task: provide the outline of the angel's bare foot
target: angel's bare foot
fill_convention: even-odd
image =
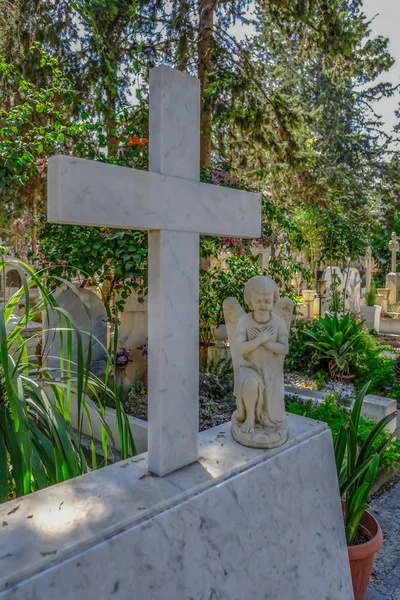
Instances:
[[[252,420],[246,419],[243,423],[241,427],[241,429],[243,433],[252,434],[254,433],[254,421]]]

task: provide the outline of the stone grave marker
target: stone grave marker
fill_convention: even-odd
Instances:
[[[321,277],[321,281],[323,282],[324,289],[322,301],[321,306],[321,314],[322,318],[330,309],[330,306],[332,302],[333,284],[335,284],[335,289],[342,299],[342,296],[344,287],[343,274],[340,268],[336,266],[331,267],[327,267],[324,271]]]
[[[50,222],[149,230],[148,323],[149,399],[149,466],[151,471],[162,476],[198,459],[198,380],[199,240],[199,234],[257,238],[261,233],[261,204],[260,195],[199,182],[200,89],[198,80],[163,65],[152,70],[150,76],[150,173],[66,156],[52,157],[49,162],[49,196],[48,218]]]
[[[0,569],[0,600],[53,599],[69,600],[124,599],[134,597],[142,600],[205,598],[240,600],[265,597],[289,600],[330,598],[345,600],[352,598],[350,575],[331,434],[325,424],[289,414],[289,438],[283,447],[265,450],[244,447],[233,440],[225,423],[200,434],[201,454],[197,461],[198,377],[198,287],[199,233],[258,237],[262,225],[259,196],[199,183],[199,81],[163,66],[150,72],[150,173],[65,157],[52,158],[49,167],[49,218],[53,221],[149,229],[149,343],[150,359],[149,452],[0,505],[0,520],[3,524]]]
[[[81,332],[84,358],[86,362],[90,341],[92,335],[92,350],[91,371],[96,375],[101,376],[105,374],[107,359],[107,314],[103,302],[93,291],[81,288],[77,294],[70,288],[58,290],[54,295],[59,306],[67,311],[73,323]],[[43,359],[46,366],[52,369],[52,376],[60,376],[60,336],[56,329],[60,327],[58,313],[50,310],[44,327],[43,344]],[[77,362],[77,344],[75,335],[73,332],[73,364]],[[65,333],[64,356],[67,348],[66,334]],[[65,320],[62,327],[66,327]],[[70,368],[74,370],[74,364]]]
[[[346,295],[345,300],[345,309],[351,312],[356,314],[360,313],[361,285],[361,278],[358,269],[354,267],[350,267],[348,273],[345,269],[342,276],[344,283]]]
[[[133,362],[128,363],[127,372],[129,378],[132,386],[137,376],[142,377],[147,369],[147,359],[138,348],[142,345],[147,343],[148,334],[147,327],[148,317],[147,313],[148,309],[148,301],[146,296],[143,302],[139,301],[138,293],[133,291],[125,304],[121,315],[118,336],[118,346],[123,347],[131,351],[131,361]]]
[[[260,266],[264,269],[268,269],[269,263],[271,256],[271,247],[265,247],[260,244],[256,242],[253,242],[250,247],[250,250],[253,256],[258,256]]]

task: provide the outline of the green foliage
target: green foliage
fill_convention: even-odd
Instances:
[[[394,363],[394,359],[387,357],[382,353],[386,350],[393,352],[393,348],[389,346],[384,346],[377,341],[376,336],[363,329],[360,339],[360,344],[359,353],[351,358],[352,369],[356,375],[355,384],[358,390],[370,381],[370,393],[378,395],[390,397],[400,400],[400,387],[394,376],[393,369]]]
[[[208,361],[206,369],[201,369],[200,373],[199,386],[200,395],[210,399],[210,407],[213,399],[223,399],[232,394],[233,390],[233,368],[231,360],[221,359],[218,361]]]
[[[394,375],[394,359],[386,357],[384,351],[395,351],[391,346],[383,346],[371,332],[362,328],[354,349],[348,357],[348,366],[350,371],[355,374],[355,389],[361,389],[366,383],[370,381],[370,393],[400,400],[400,387]],[[310,375],[316,380],[316,387],[318,387],[318,380],[326,371],[326,362],[322,359],[319,351],[315,346],[311,346],[307,343],[310,337],[309,331],[319,340],[325,338],[325,333],[319,320],[314,320],[310,322],[298,321],[292,325],[290,336],[289,353],[285,360],[285,369],[289,372]],[[325,371],[321,370],[325,365]]]
[[[257,258],[252,256],[249,251],[242,255],[236,254],[227,258],[225,268],[217,264],[209,270],[202,270],[200,276],[200,297],[199,302],[200,324],[200,337],[203,342],[207,343],[212,337],[211,328],[224,322],[223,310],[222,306],[224,299],[231,296],[237,298],[244,307],[243,293],[245,284],[247,280],[254,276],[263,274],[263,271],[259,265]]]
[[[388,423],[395,417],[397,413],[387,416],[377,423],[371,419],[365,419],[360,416],[361,406],[368,387],[368,383],[359,391],[350,414],[342,408],[338,408],[332,396],[327,396],[322,404],[316,406],[310,400],[307,404],[288,403],[287,411],[325,422],[330,426],[334,440],[335,456],[341,495],[346,500],[345,523],[347,544],[351,545],[357,532],[361,517],[368,508],[367,501],[377,476],[379,466],[386,469],[396,466],[400,459],[400,443],[392,440],[394,436],[389,434],[385,429]]]
[[[298,319],[292,324],[290,333],[289,344],[289,353],[285,359],[285,370],[291,373],[297,373],[311,375],[315,373],[319,365],[319,354],[317,350],[312,348],[306,344],[307,339],[306,330],[311,330],[317,334],[320,330],[320,326],[318,320],[314,320],[308,322]]]
[[[367,502],[376,479],[382,453],[388,445],[395,434],[386,439],[378,445],[378,438],[388,423],[396,417],[397,412],[383,418],[374,427],[364,442],[360,445],[358,441],[358,434],[360,423],[360,414],[363,401],[369,385],[368,382],[358,394],[355,401],[350,415],[346,415],[345,421],[341,426],[334,444],[336,464],[340,487],[341,496],[345,498],[346,505],[345,510],[345,524],[346,538],[348,545],[352,544],[358,530],[360,521],[364,513],[369,507]]]
[[[38,258],[41,265],[50,276],[64,277],[70,280],[82,276],[93,284],[101,285],[107,301],[113,300],[113,305],[116,311],[121,310],[132,290],[137,290],[142,298],[146,294],[147,282],[147,237],[146,233],[129,230],[120,230],[114,229],[53,224],[49,223],[43,218],[42,225],[38,230]]]
[[[104,405],[101,398],[104,393],[114,398],[117,408],[121,449],[124,457],[134,452],[134,445],[130,430],[116,394],[89,371],[91,350],[85,363],[82,348],[82,334],[73,324],[64,310],[59,308],[44,282],[28,265],[15,260],[0,262],[0,271],[8,264],[20,273],[23,285],[0,311],[0,501],[6,501],[11,494],[19,496],[87,472],[87,465],[83,454],[81,442],[81,423],[85,413],[91,429],[91,419],[88,411],[89,407],[96,413],[101,422],[103,452],[107,458],[109,443],[114,444],[113,435],[104,419]],[[22,336],[28,322],[50,308],[59,314],[60,327],[55,329],[55,334],[61,337],[60,347],[64,347],[62,340],[66,340],[66,352],[60,353],[61,377],[56,379],[49,370],[38,362],[37,357],[28,356],[28,341]],[[13,328],[7,331],[7,325],[15,307],[24,298],[27,311]],[[71,396],[77,399],[78,421],[78,434],[74,433],[71,424]],[[32,286],[38,286],[42,300],[32,309],[29,305],[29,291]],[[73,338],[77,344],[78,354],[76,363],[72,361],[72,348]],[[92,440],[92,469],[97,467],[95,444]]]
[[[286,409],[288,413],[297,414],[309,418],[324,422],[328,425],[332,432],[334,441],[346,420],[347,406],[339,406],[339,398],[334,394],[327,394],[321,404],[316,404],[311,400],[305,403],[294,398],[287,401]],[[392,440],[382,453],[381,457],[380,466],[386,470],[394,467],[398,465],[400,458],[400,441]],[[357,435],[358,446],[362,446],[376,425],[376,421],[369,418],[360,417]],[[389,439],[390,435],[386,430],[380,433],[373,444],[373,448],[378,448],[384,441]],[[347,402],[340,400],[340,404],[347,404]]]
[[[129,391],[128,396],[128,402],[132,401],[139,397],[142,397],[147,395],[147,390],[142,378],[138,373],[136,373],[134,382],[132,387]]]
[[[42,68],[47,68],[51,73],[48,87],[38,89],[0,55],[0,80],[4,89],[0,94],[0,188],[8,189],[15,185],[26,183],[30,177],[40,175],[40,159],[45,160],[48,155],[61,150],[64,139],[63,126],[65,119],[63,108],[65,99],[71,92],[66,79],[59,69],[57,61],[48,57],[45,51],[36,46],[32,51],[39,54]],[[9,101],[10,94],[13,100]]]
[[[315,333],[312,329],[308,329],[304,332],[308,338],[306,344],[318,352],[319,358],[328,360],[328,365],[331,376],[335,376],[341,374],[349,374],[350,360],[360,352],[361,346],[361,337],[362,321],[357,321],[348,313],[339,318],[336,312],[333,316],[327,315],[319,321],[321,327],[319,331]]]

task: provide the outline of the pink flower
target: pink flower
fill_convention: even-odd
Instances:
[[[40,175],[43,177],[45,176],[44,172],[46,165],[46,160],[41,158],[38,158],[36,161],[37,167]]]

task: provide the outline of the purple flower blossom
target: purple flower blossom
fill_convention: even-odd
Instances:
[[[128,364],[130,355],[131,354],[130,350],[128,350],[124,348],[121,348],[117,350],[117,351],[115,360],[116,366],[125,366]]]

